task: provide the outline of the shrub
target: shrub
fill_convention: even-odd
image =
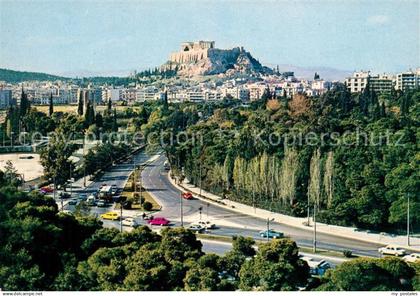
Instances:
[[[146,201],[143,203],[143,208],[145,211],[149,211],[152,210],[153,206],[150,202]]]
[[[352,251],[350,250],[343,250],[343,255],[347,258],[351,258],[352,256]]]

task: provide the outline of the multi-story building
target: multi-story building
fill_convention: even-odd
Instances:
[[[153,100],[158,100],[160,97],[160,95],[157,88],[153,87],[144,87],[146,88],[136,90],[136,94],[135,101],[138,102],[143,102]]]
[[[192,90],[187,92],[188,100],[191,102],[201,102],[205,100],[205,93],[202,91],[196,91]]]
[[[345,84],[347,88],[351,93],[355,93],[362,92],[366,86],[367,85],[370,74],[370,72],[368,71],[362,71],[358,72],[354,72],[352,76],[347,78],[346,77]]]
[[[4,89],[0,90],[0,109],[6,109],[10,107],[13,103],[12,95],[12,91],[10,90],[2,90]]]
[[[397,90],[401,90],[403,91],[409,89],[414,89],[420,86],[420,70],[417,70],[417,72],[411,71],[404,72],[402,73],[398,73],[396,76],[396,83],[395,87]]]
[[[369,79],[369,89],[377,93],[390,93],[394,87],[394,79],[391,75],[383,74],[382,75],[370,76]]]

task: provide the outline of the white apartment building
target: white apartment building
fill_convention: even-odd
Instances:
[[[159,92],[157,88],[153,87],[147,87],[145,88],[136,90],[136,96],[135,101],[138,102],[143,102],[147,101],[163,99],[164,93]]]
[[[223,97],[224,98],[230,96],[235,99],[244,100],[248,100],[249,98],[249,90],[245,88],[241,87],[222,87],[220,90]]]
[[[420,70],[419,68],[416,72],[412,71],[402,72],[404,73],[398,73],[396,76],[396,82],[395,87],[397,90],[401,90],[403,91],[409,89],[414,89],[420,86]]]
[[[390,93],[391,91],[394,87],[394,83],[395,79],[393,76],[386,74],[382,74],[380,75],[370,76],[369,79],[369,87],[371,91],[375,91],[377,93]]]
[[[312,96],[317,95],[321,95],[328,91],[331,88],[332,84],[331,82],[323,80],[324,79],[318,79],[311,82],[311,86],[310,87],[312,91]]]
[[[188,101],[189,100],[191,102],[201,102],[205,100],[205,93],[201,91],[191,91],[193,90],[187,92]]]
[[[366,86],[370,75],[370,71],[361,71],[359,72],[354,72],[352,76],[347,78],[346,77],[345,84],[348,90],[352,93],[362,92]]]
[[[123,89],[121,88],[107,88],[102,90],[102,95],[101,95],[103,103],[104,102],[108,102],[110,99],[113,103],[114,102],[122,100],[123,96]]]

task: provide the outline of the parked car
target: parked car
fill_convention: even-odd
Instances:
[[[417,261],[419,261],[420,263],[420,253],[413,253],[411,254],[405,255],[402,259],[407,262],[413,263]]]
[[[216,225],[215,224],[210,222],[211,221],[199,221],[198,224],[202,226],[206,229],[215,229],[216,227]]]
[[[324,275],[327,270],[331,268],[331,266],[328,262],[324,260],[319,261],[312,259],[314,258],[306,257],[301,257],[302,260],[306,261],[310,269],[310,274],[315,275],[321,276]]]
[[[45,186],[41,188],[40,191],[41,193],[45,194],[54,192],[54,189],[48,186]]]
[[[122,220],[122,224],[125,226],[127,226],[135,228],[139,226],[140,224],[133,218],[130,217],[126,218]]]
[[[96,205],[98,206],[96,207],[106,207],[107,205],[106,201],[102,200],[99,200]]]
[[[278,232],[272,229],[268,230],[261,231],[259,232],[260,236],[266,238],[280,238],[284,237],[284,234],[280,232]]]
[[[87,198],[86,203],[89,206],[95,206],[97,202],[97,201],[94,195],[91,195]]]
[[[71,199],[68,203],[68,205],[77,205],[78,203],[78,199]]]
[[[402,256],[406,254],[406,250],[403,249],[399,247],[389,245],[378,249],[378,252],[384,255]]]
[[[120,215],[116,212],[108,212],[106,213],[100,215],[100,216],[102,219],[111,220],[118,220],[120,219]]]
[[[60,198],[62,199],[66,199],[71,197],[71,195],[69,193],[65,192],[61,192],[59,195]]]
[[[151,225],[156,225],[165,226],[169,225],[170,221],[165,218],[161,217],[156,217],[154,218],[149,220],[148,223]]]
[[[198,224],[192,224],[190,225],[189,225],[188,229],[194,232],[201,232],[205,230],[205,229],[202,225]]]
[[[193,199],[193,196],[191,192],[183,192],[182,194],[182,198],[189,200]]]
[[[79,194],[78,199],[81,201],[86,201],[88,196],[86,195],[88,194]]]

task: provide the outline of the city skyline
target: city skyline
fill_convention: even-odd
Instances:
[[[159,66],[167,60],[170,53],[178,48],[179,42],[193,40],[216,40],[216,47],[223,48],[243,46],[265,65],[277,64],[313,68],[325,67],[349,71],[364,69],[379,73],[404,71],[419,66],[419,45],[417,41],[419,17],[417,1],[383,1],[379,2],[367,1],[363,6],[360,1],[343,2],[319,1],[314,2],[302,1],[287,2],[283,1],[218,1],[218,5],[205,1],[161,1],[104,1],[63,1],[59,2],[43,1],[0,1],[1,12],[0,31],[2,35],[0,54],[0,67],[13,69],[73,76],[88,73],[106,75],[127,75],[130,71]]]

